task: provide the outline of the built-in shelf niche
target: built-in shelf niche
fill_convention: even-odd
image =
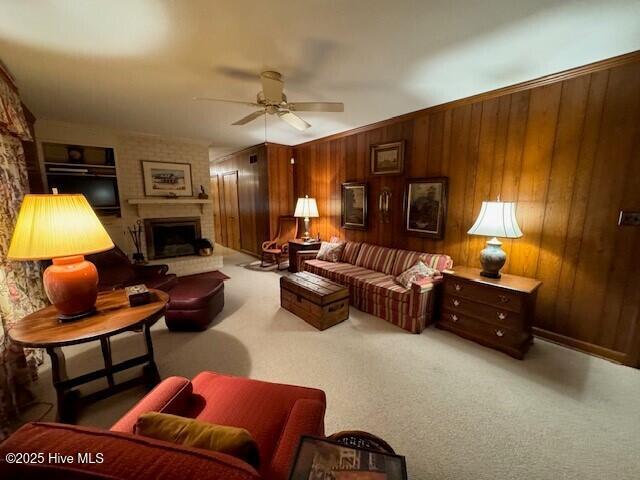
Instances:
[[[60,193],[83,193],[98,215],[121,215],[115,160],[115,153],[113,147],[105,147],[64,143],[42,142],[42,150],[45,176],[47,183],[47,191],[51,192],[55,188]]]

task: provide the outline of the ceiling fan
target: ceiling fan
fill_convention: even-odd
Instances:
[[[249,102],[203,97],[194,97],[194,100],[201,100],[239,104],[256,107],[260,109],[231,124],[233,125],[244,125],[266,114],[276,115],[282,120],[298,130],[303,131],[312,126],[293,112],[344,112],[344,104],[337,102],[289,102],[284,92],[284,82],[281,74],[274,71],[265,71],[260,74],[262,89],[257,95],[256,102]]]

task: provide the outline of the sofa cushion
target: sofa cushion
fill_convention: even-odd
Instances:
[[[358,278],[357,277],[355,287],[364,289],[366,293],[374,294],[383,298],[389,298],[398,302],[408,302],[411,294],[411,289],[403,287],[395,281],[395,277],[377,272],[377,275],[370,275]]]
[[[189,411],[183,415],[212,423],[243,428],[249,431],[258,444],[261,458],[266,461],[261,464],[260,472],[264,473],[269,467],[267,460],[273,456],[295,404],[303,399],[315,400],[319,404],[326,405],[325,393],[317,389],[288,385],[276,384],[254,380],[249,381],[245,378],[221,375],[211,372],[200,372],[192,381],[195,400]]]
[[[305,270],[306,270],[347,286],[369,292],[374,292],[383,298],[390,298],[402,302],[408,302],[409,295],[411,294],[411,290],[398,285],[394,280],[393,276],[365,268],[343,263],[335,263],[318,260],[307,260],[305,264]]]
[[[409,314],[410,302],[400,301],[392,301],[388,297],[379,295],[375,293],[368,292],[363,289],[357,288],[353,289],[354,306],[359,305],[358,309],[364,304],[368,304],[369,309],[363,309],[370,313],[374,306],[378,306],[387,310],[398,312],[402,314]]]
[[[349,263],[355,265],[362,243],[358,242],[347,241],[344,248],[340,261],[345,263]]]
[[[354,282],[356,277],[373,272],[370,270],[362,267],[358,267],[352,264],[340,262],[336,263],[321,260],[314,259],[305,261],[305,270],[319,275],[346,286]]]
[[[391,274],[394,265],[396,250],[394,249],[364,243],[361,247],[355,265],[359,266],[387,274]]]
[[[452,268],[453,264],[452,258],[444,254],[433,254],[404,250],[397,250],[393,267],[391,273],[392,275],[397,276],[401,274],[411,267],[416,264],[418,260],[422,260],[425,265],[441,272],[444,270]]]
[[[69,480],[96,478],[116,480],[136,480],[177,478],[191,480],[256,480],[260,478],[256,471],[244,462],[228,455],[179,445],[131,434],[116,432],[95,428],[71,425],[35,422],[26,424],[0,445],[0,478],[62,478]],[[43,453],[46,461],[49,453],[72,457],[75,462],[66,464],[45,461],[41,464],[10,464],[5,461],[5,455],[10,452]],[[78,453],[90,454],[95,461],[102,455],[102,463],[80,463]]]

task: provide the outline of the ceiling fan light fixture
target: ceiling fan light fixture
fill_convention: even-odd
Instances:
[[[259,108],[261,109],[248,115],[233,123],[232,125],[244,125],[264,115],[266,120],[266,114],[277,115],[281,120],[300,131],[304,131],[312,126],[293,112],[344,112],[344,104],[339,102],[289,102],[283,90],[284,86],[283,78],[280,73],[268,70],[261,73],[260,78],[263,89],[257,93],[256,103],[204,97],[194,97],[194,100],[202,100],[240,104]]]

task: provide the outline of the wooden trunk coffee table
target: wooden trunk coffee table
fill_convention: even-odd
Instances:
[[[150,388],[159,382],[160,378],[154,359],[150,327],[163,316],[169,298],[168,294],[160,290],[150,289],[151,297],[150,303],[134,307],[129,306],[125,291],[121,289],[112,291],[99,293],[96,305],[97,314],[75,321],[60,323],[56,307],[50,306],[28,315],[10,329],[8,333],[12,341],[25,347],[45,348],[51,359],[53,383],[57,393],[57,409],[59,421],[74,423],[76,407],[102,399],[139,384],[143,384]],[[61,347],[89,342],[100,341],[105,368],[73,378],[67,378],[64,355]],[[148,353],[121,362],[117,364],[112,364],[110,337],[123,332],[134,330],[143,332]],[[108,386],[101,390],[82,396],[73,388],[103,377],[107,379]],[[114,380],[114,374],[138,365],[143,365],[143,375],[117,384]]]
[[[281,296],[281,306],[300,317],[308,323],[320,330],[326,329],[347,319],[349,315],[349,292],[347,288],[320,276],[309,272],[299,272],[280,278]]]

